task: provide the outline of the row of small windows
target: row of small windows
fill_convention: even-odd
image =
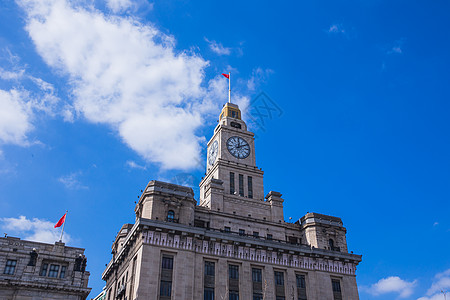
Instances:
[[[170,299],[172,295],[172,276],[174,259],[173,256],[163,255],[161,263],[160,299]],[[209,261],[204,261],[204,300],[214,300],[215,272],[215,262]],[[229,300],[239,300],[239,265],[228,264],[228,286],[229,288],[228,295]],[[253,300],[263,300],[262,273],[262,268],[252,268],[251,276],[253,292]],[[285,280],[283,271],[274,271],[275,294],[275,299],[280,300],[285,300],[284,290]],[[302,274],[296,274],[297,296],[297,300],[307,300],[306,290],[307,286],[306,281],[306,276]],[[342,300],[340,281],[337,279],[332,279],[332,287],[334,300]],[[52,277],[57,276],[59,268],[51,267],[55,265],[50,265],[49,275],[52,271]],[[15,268],[15,264],[8,261],[7,266]],[[5,267],[5,272],[7,271]]]
[[[247,176],[247,197],[249,198],[253,198],[253,181],[251,176]],[[239,174],[238,179],[238,186],[239,196],[244,196],[244,176],[243,174]],[[230,194],[236,194],[235,183],[235,174],[234,172],[230,172]]]
[[[40,271],[38,275],[48,277],[55,278],[65,278],[67,269],[67,266],[63,266],[56,264],[43,263]],[[4,271],[3,273],[7,275],[14,275],[17,264],[17,260],[7,260]]]
[[[67,267],[65,266],[61,266],[56,264],[52,264],[44,263],[42,266],[39,276],[45,276],[55,278],[65,278]]]
[[[204,296],[204,300],[214,300],[214,287],[210,284],[214,282],[215,270],[215,262],[206,261],[204,271],[205,279]],[[233,290],[233,282],[235,283],[234,288],[236,289],[236,284],[239,279],[239,266],[231,264],[228,267],[229,289],[229,300],[239,300],[239,291],[237,290]],[[258,268],[252,268],[251,276],[253,284],[253,300],[263,300],[262,274],[262,269]],[[280,271],[274,271],[274,279],[275,285],[282,288],[276,288],[276,299],[280,300],[285,299],[284,292],[284,273]],[[298,295],[298,300],[307,300],[306,291],[306,279],[304,274],[296,274],[296,279]],[[340,285],[339,281],[333,280],[333,292],[337,289],[335,284],[339,285],[339,292],[340,290]],[[336,297],[335,300],[339,300]]]

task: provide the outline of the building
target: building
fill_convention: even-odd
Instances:
[[[200,202],[198,206],[191,188],[158,181],[150,181],[135,207],[136,223],[123,225],[112,246],[112,258],[101,277],[106,281],[107,300],[168,299],[184,300],[188,299],[273,300],[293,299],[324,300],[359,300],[355,274],[356,268],[362,256],[347,252],[346,231],[340,218],[314,213],[308,213],[294,223],[284,222],[282,193],[271,191],[264,196],[263,171],[255,165],[254,134],[248,131],[238,106],[227,102],[221,113],[219,121],[208,144],[207,171],[200,184]]]
[[[91,289],[87,287],[90,273],[85,271],[86,265],[86,258],[84,255],[84,249],[65,246],[65,243],[57,242],[54,244],[50,244],[28,241],[13,237],[0,238],[0,265],[3,269],[0,275],[0,299],[5,300],[51,300],[55,299],[68,300],[82,300],[86,299]]]

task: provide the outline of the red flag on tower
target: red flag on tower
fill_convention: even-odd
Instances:
[[[229,74],[222,73],[222,75],[228,79],[229,79]]]
[[[56,228],[62,226],[65,221],[66,217],[66,213],[67,214],[66,212],[55,225],[54,228]]]

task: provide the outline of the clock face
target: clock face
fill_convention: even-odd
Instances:
[[[227,148],[230,153],[235,157],[241,159],[243,159],[249,156],[250,152],[250,147],[248,143],[242,138],[237,136],[233,136],[228,139],[227,144]]]
[[[208,154],[208,163],[211,165],[213,165],[216,159],[218,152],[218,142],[219,141],[215,140],[210,147]]]

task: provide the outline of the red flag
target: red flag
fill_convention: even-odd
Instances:
[[[63,215],[60,219],[55,225],[54,228],[60,227],[65,221],[66,215],[67,213]]]
[[[222,75],[228,79],[229,79],[229,74],[222,73]]]

